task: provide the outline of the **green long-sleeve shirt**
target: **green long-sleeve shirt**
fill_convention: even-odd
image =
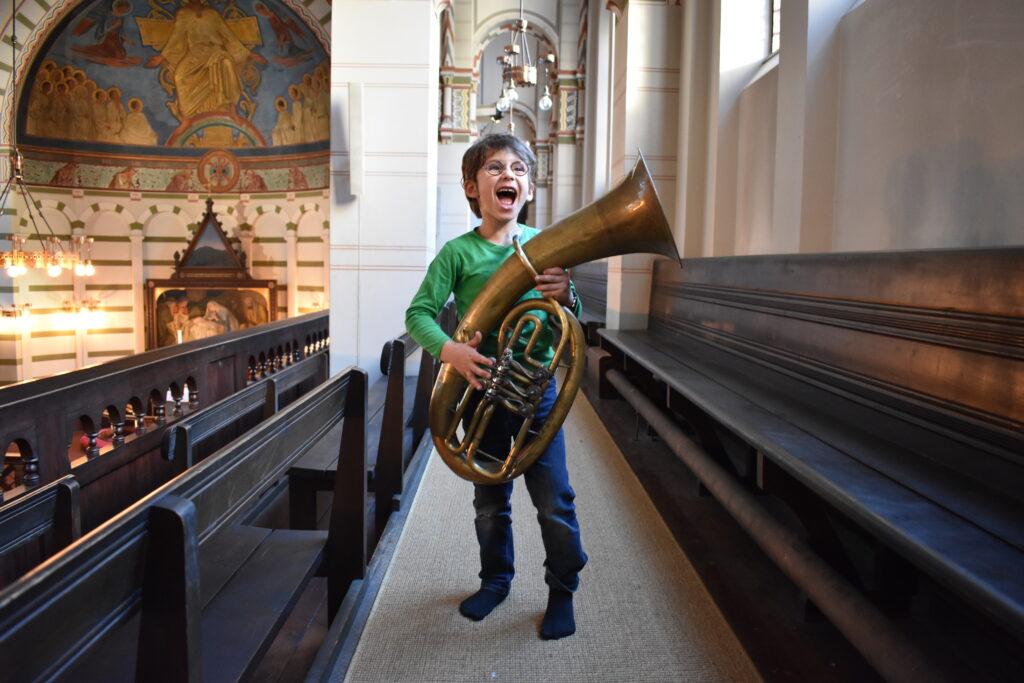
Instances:
[[[406,328],[413,339],[435,358],[439,357],[441,347],[450,339],[435,322],[435,318],[453,293],[460,320],[486,282],[505,259],[514,254],[514,247],[496,245],[480,237],[474,229],[448,242],[442,248],[428,268],[426,276],[406,312]],[[552,334],[549,326],[545,326],[531,356],[542,363],[551,359],[553,352],[551,348]],[[493,330],[478,349],[483,356],[494,357],[497,345],[497,330]],[[537,229],[520,225],[523,244],[539,233]],[[531,289],[520,299],[543,298],[536,291]],[[574,315],[580,316],[581,304],[578,295],[573,308]],[[522,349],[520,344],[514,350],[514,356],[521,361]],[[542,321],[547,315],[539,312]]]

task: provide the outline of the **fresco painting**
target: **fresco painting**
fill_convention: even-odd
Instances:
[[[51,172],[37,172],[32,180],[56,185],[177,191],[242,189],[246,191],[314,189],[326,173],[309,172],[309,166],[326,165],[329,142],[329,58],[319,38],[291,7],[279,0],[97,0],[74,11],[57,27],[36,58],[22,96],[20,131],[34,161],[46,162]],[[210,150],[223,150],[218,162],[234,170],[230,183],[209,164],[199,163]],[[75,152],[111,152],[119,168]],[[275,156],[289,155],[288,165],[268,163]],[[283,167],[284,173],[268,173],[276,167]]]

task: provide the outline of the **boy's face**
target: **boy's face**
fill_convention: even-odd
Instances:
[[[533,199],[534,186],[530,178],[529,166],[510,150],[502,149],[489,154],[473,180],[467,180],[464,187],[467,197],[477,199],[482,218],[505,223],[516,220],[524,204]],[[522,176],[515,173],[525,171]]]

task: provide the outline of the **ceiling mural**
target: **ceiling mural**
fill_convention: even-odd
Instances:
[[[73,186],[176,191],[230,191],[295,190],[326,187],[329,140],[329,57],[317,37],[295,12],[279,0],[98,0],[81,4],[54,29],[33,62],[19,99],[19,145],[26,157],[26,180],[35,183]]]

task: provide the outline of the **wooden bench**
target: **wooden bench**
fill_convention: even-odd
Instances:
[[[580,321],[584,329],[588,345],[598,345],[597,331],[605,326],[605,313],[607,305],[607,260],[581,264],[571,269],[571,278],[582,303],[582,313]]]
[[[1024,638],[1024,396],[1024,270],[1024,248],[978,250],[771,256],[684,260],[682,269],[669,262],[656,263],[648,330],[601,330],[603,352],[591,353],[601,366],[620,368],[651,398],[689,425],[704,448],[738,476],[785,500],[800,519],[811,542],[835,567],[855,582],[893,597],[913,592],[903,565],[914,567],[963,600],[981,619],[998,625],[1014,639]],[[869,563],[852,551],[845,528],[864,531],[878,548]]]
[[[164,497],[129,509],[40,566],[18,582],[0,592],[0,650],[13,659],[0,669],[0,681],[7,683],[42,680],[201,681],[199,653],[199,587],[194,506],[187,500]]]
[[[361,580],[366,564],[365,408],[367,375],[356,368],[337,375],[137,503],[0,594],[0,648],[31,657],[40,677],[69,673],[71,677],[90,680],[147,680],[231,681],[250,676],[309,580],[319,571],[327,577],[328,617],[334,617],[351,582]],[[250,524],[266,506],[292,465],[339,423],[344,423],[339,442],[333,444],[340,452],[328,531],[259,527]],[[4,669],[19,680],[32,679],[19,668]]]
[[[73,475],[68,475],[0,506],[0,587],[6,586],[44,560],[70,544],[81,536],[81,520],[79,504],[79,486]]]
[[[439,365],[427,353],[421,354],[419,371],[416,377],[405,377],[406,359],[420,348],[406,334],[385,342],[381,357],[382,380],[370,387],[368,405],[367,446],[372,462],[367,472],[368,490],[374,494],[375,519],[371,547],[383,531],[390,513],[398,506],[404,487],[404,479],[409,460],[427,429],[427,409],[430,395]],[[290,517],[296,528],[311,529],[317,526],[316,492],[332,490],[339,453],[331,446],[333,435],[308,452],[289,472],[291,490],[298,494],[291,497]]]
[[[270,416],[325,379],[327,375],[327,355],[316,354],[294,364],[265,379],[254,382],[237,393],[188,415],[174,423],[165,430],[161,443],[161,456],[174,463],[174,473],[179,474]]]

